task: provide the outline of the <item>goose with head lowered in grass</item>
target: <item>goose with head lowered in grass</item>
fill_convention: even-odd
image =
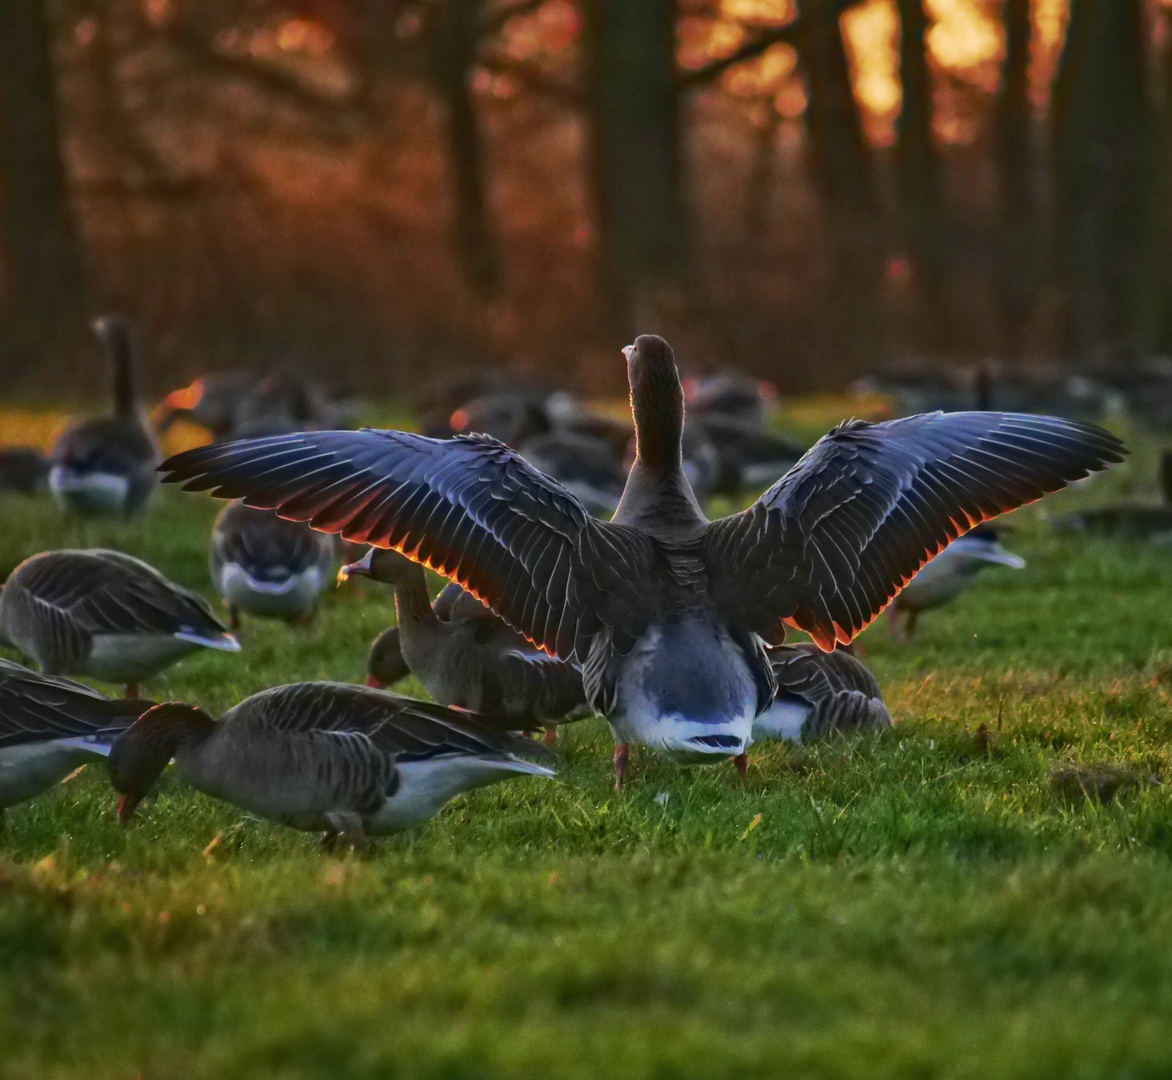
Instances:
[[[770,663],[778,686],[773,703],[754,720],[753,741],[780,740],[798,743],[821,740],[837,735],[888,729],[893,725],[878,682],[870,671],[846,649],[824,652],[811,643],[785,645],[769,650]]]
[[[560,661],[535,648],[467,592],[432,606],[422,567],[393,550],[370,548],[362,560],[341,568],[339,580],[364,575],[394,587],[400,646],[406,665],[436,701],[505,720],[514,728],[526,730],[553,724],[584,708],[586,701],[581,672],[571,663]]]
[[[161,704],[145,713],[116,740],[108,759],[112,783],[119,795],[119,818],[125,825],[172,758],[180,778],[204,793],[293,828],[323,832],[328,842],[340,836],[361,847],[367,837],[399,832],[431,817],[459,793],[522,774],[554,778],[553,756],[544,747],[513,732],[492,730],[467,714],[364,687],[330,682],[307,682],[268,689],[243,700],[217,721],[200,709],[180,703]]]
[[[879,424],[842,422],[745,511],[713,521],[706,519],[681,467],[684,395],[671,349],[663,339],[645,334],[625,350],[637,441],[635,461],[612,521],[594,520],[574,496],[496,440],[473,435],[441,441],[399,431],[318,432],[204,447],[173,457],[162,466],[168,480],[268,509],[354,541],[393,548],[455,580],[547,653],[580,664],[589,703],[609,720],[617,739],[616,768],[621,779],[631,741],[686,761],[744,760],[755,717],[773,702],[775,683],[765,646],[783,644],[786,624],[807,631],[823,650],[852,641],[929,558],[972,527],[1123,458],[1120,440],[1093,425],[1054,418],[998,413],[927,414]]]
[[[115,738],[153,702],[106,697],[87,686],[61,678],[40,674],[10,661],[0,660],[0,826],[2,830],[4,809],[48,791],[85,763],[105,759]]]
[[[200,648],[239,652],[239,643],[215,617],[204,598],[172,582],[144,562],[116,550],[55,550],[30,557],[13,570],[0,592],[0,641],[5,641],[36,662],[45,674],[89,676],[107,682],[126,684],[126,697],[137,697],[138,683]]]

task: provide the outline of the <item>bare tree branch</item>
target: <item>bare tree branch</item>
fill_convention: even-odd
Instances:
[[[728,56],[711,61],[696,69],[680,72],[679,81],[680,87],[693,88],[709,84],[719,77],[727,70],[739,64],[759,57],[775,45],[781,43],[793,43],[804,30],[804,17],[800,12],[798,18],[783,26],[760,30],[740,47]],[[802,13],[808,5],[819,3],[828,4],[837,18],[846,11],[857,4],[860,0],[803,0]]]
[[[293,106],[313,120],[323,135],[333,141],[348,142],[366,122],[366,117],[349,98],[336,98],[316,92],[303,80],[272,65],[259,64],[248,59],[222,51],[196,33],[184,27],[177,21],[168,28],[165,36],[171,45],[199,66],[243,79],[267,95]]]
[[[709,62],[698,68],[681,72],[678,79],[680,86],[690,88],[706,85],[716,80],[727,70],[739,64],[759,57],[775,45],[781,43],[792,43],[800,31],[801,18],[784,26],[760,32],[729,55]]]

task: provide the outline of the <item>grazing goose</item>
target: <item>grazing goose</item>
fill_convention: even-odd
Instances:
[[[713,493],[735,495],[747,490],[760,490],[767,487],[791,469],[805,453],[805,448],[792,440],[736,418],[715,414],[694,422],[689,417],[689,424],[699,426],[716,449],[720,462],[719,476],[713,486]]]
[[[388,688],[410,675],[411,670],[403,657],[400,632],[397,625],[385,629],[376,637],[368,651],[366,685],[376,689]]]
[[[1089,509],[1069,515],[1058,523],[1060,528],[1070,531],[1082,531],[1090,535],[1162,541],[1172,540],[1172,452],[1164,452],[1161,459],[1159,479],[1163,505],[1115,504]]]
[[[460,792],[518,775],[556,776],[549,751],[516,733],[494,731],[453,710],[350,684],[312,682],[276,687],[251,696],[229,710],[218,722],[198,708],[178,703],[159,705],[145,713],[117,739],[108,759],[113,786],[120,793],[119,816],[125,825],[172,757],[179,776],[201,792],[294,828],[327,833],[328,840],[340,835],[360,846],[367,836],[399,832],[431,817]]]
[[[908,640],[913,633],[920,613],[949,602],[974,583],[979,573],[989,566],[997,565],[1017,569],[1025,568],[1025,560],[1002,548],[999,541],[1000,531],[995,527],[983,524],[951,543],[921,568],[894,600],[889,610],[890,627],[896,640]]]
[[[67,429],[58,439],[50,456],[49,488],[66,510],[85,515],[128,516],[144,506],[157,485],[157,448],[138,412],[134,380],[138,353],[129,320],[120,315],[106,315],[95,320],[93,327],[113,372],[114,415],[84,421]]]
[[[535,469],[552,477],[578,498],[591,513],[598,517],[609,518],[618,506],[625,480],[621,461],[603,439],[570,431],[555,431],[528,438],[519,448],[521,454]]]
[[[115,737],[153,703],[140,700],[110,699],[84,685],[64,679],[39,674],[10,661],[0,660],[0,830],[3,830],[3,809],[41,794],[89,761],[105,758]]]
[[[31,556],[13,570],[0,593],[0,637],[37,663],[43,672],[53,675],[85,675],[108,682],[126,684],[126,697],[137,697],[138,683],[200,647],[237,652],[241,646],[216,618],[204,598],[173,583],[144,562],[119,552],[96,549],[54,551]]]
[[[841,649],[826,654],[808,642],[769,650],[769,658],[778,687],[773,703],[753,721],[753,741],[772,740],[804,742],[828,738],[835,734],[891,728],[892,720],[875,677],[858,659]]]
[[[190,385],[173,391],[166,395],[154,413],[153,420],[156,430],[162,435],[180,419],[204,427],[216,440],[231,436],[239,403],[256,387],[258,379],[253,373],[243,370],[231,370],[223,372],[214,372],[196,379]]]
[[[449,422],[452,434],[485,433],[515,448],[528,439],[551,430],[551,422],[542,398],[519,391],[502,391],[466,402],[452,413]]]
[[[343,567],[339,577],[367,576],[394,587],[402,658],[430,695],[441,704],[455,706],[506,721],[510,728],[527,729],[553,723],[586,706],[581,671],[536,649],[466,592],[433,610],[422,568],[393,550],[371,548],[360,562]]]
[[[302,523],[287,521],[270,512],[254,509],[237,502],[223,508],[213,527],[210,556],[210,572],[215,587],[228,609],[230,629],[239,627],[240,613],[307,622],[313,617],[334,564],[335,548],[333,538],[312,530]]]
[[[36,448],[19,446],[0,447],[0,492],[15,492],[28,495],[38,494],[46,490],[48,486],[49,463],[44,454]]]
[[[786,624],[808,631],[823,650],[852,641],[933,554],[981,522],[1122,459],[1123,445],[1111,434],[1079,421],[1001,413],[927,414],[879,424],[851,421],[839,424],[746,511],[713,521],[706,519],[686,478],[680,456],[685,404],[673,354],[662,338],[642,335],[626,353],[638,449],[619,507],[610,523],[594,519],[574,496],[498,441],[474,435],[439,441],[400,431],[316,432],[200,448],[172,457],[163,467],[169,481],[246,502],[380,548],[394,548],[456,581],[550,655],[581,664],[589,705],[608,718],[618,742],[616,765],[621,780],[629,742],[640,743],[681,760],[716,760],[745,754],[755,717],[773,702],[775,684],[765,645],[782,645]]]
[[[688,412],[697,419],[715,417],[738,420],[760,428],[767,422],[769,413],[777,401],[777,391],[771,382],[756,379],[741,372],[729,371],[702,378],[689,378],[683,381]]]
[[[368,654],[366,685],[379,689],[388,688],[412,673],[403,656],[399,626],[393,626],[382,631],[372,644]],[[504,625],[491,611],[455,583],[448,582],[431,606],[436,618],[449,623],[454,617],[466,620],[485,619]],[[353,561],[361,562],[370,550],[363,546],[362,553]],[[351,568],[347,565],[345,574],[338,575],[344,580],[350,576]]]

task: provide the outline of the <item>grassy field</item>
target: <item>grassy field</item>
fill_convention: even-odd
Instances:
[[[597,720],[574,726],[563,740],[563,782],[523,780],[462,797],[426,827],[380,844],[372,858],[321,856],[314,838],[254,819],[166,780],[133,829],[119,829],[101,771],[90,768],[46,798],[12,809],[0,846],[0,1078],[189,1078],[798,1077],[1163,1077],[1172,1073],[1172,617],[1172,554],[1167,549],[1059,537],[1045,516],[1128,492],[1153,497],[1154,444],[1141,443],[1131,465],[1016,516],[1010,546],[1029,560],[1024,572],[995,571],[951,608],[925,617],[915,644],[898,648],[879,624],[862,637],[897,721],[895,732],[854,742],[754,749],[747,783],[736,783],[731,767],[687,770],[639,757],[629,789],[613,792],[608,730]],[[194,656],[144,688],[154,699],[189,699],[216,711],[271,684],[316,678],[361,679],[367,642],[393,617],[388,593],[332,591],[314,627],[246,622],[241,656]],[[140,524],[91,528],[85,542],[122,547],[206,593],[205,541],[218,504],[168,489]],[[0,572],[35,551],[78,543],[51,506],[14,498],[1,501]],[[802,423],[825,429],[821,410],[811,409]]]

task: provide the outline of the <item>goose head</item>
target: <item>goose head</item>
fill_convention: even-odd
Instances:
[[[119,794],[118,813],[120,823],[127,826],[141,800],[150,792],[163,770],[178,751],[201,742],[215,732],[215,721],[206,713],[196,707],[177,702],[155,705],[145,712],[119,736],[112,746],[108,762],[112,785]]]
[[[339,583],[346,581],[353,577],[366,577],[392,586],[402,583],[412,582],[423,574],[419,566],[395,550],[370,547],[360,560],[342,566],[338,572],[337,578]]]

